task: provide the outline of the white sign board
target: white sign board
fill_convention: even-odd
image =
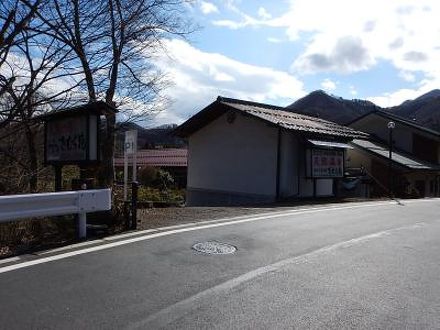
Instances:
[[[136,152],[137,148],[137,130],[131,130],[125,132],[124,152],[126,154],[133,154]]]
[[[331,150],[315,149],[311,149],[311,173],[312,177],[342,177],[344,170],[344,150]]]

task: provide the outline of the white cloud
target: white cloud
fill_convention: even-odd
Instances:
[[[304,32],[312,34],[304,52],[299,58],[295,59],[293,67],[297,70],[308,71],[312,73],[329,71],[350,73],[369,69],[381,60],[389,61],[400,71],[410,72],[421,71],[428,73],[440,59],[440,41],[438,37],[440,33],[440,3],[435,0],[421,0],[416,2],[409,0],[393,0],[383,1],[379,0],[363,1],[341,0],[328,1],[314,0],[296,0],[291,2],[290,10],[284,15],[276,20],[283,25],[290,40],[297,40]],[[357,61],[342,61],[336,56],[339,42],[344,38],[351,38],[359,41],[347,46],[345,54],[358,51],[361,44],[363,51]],[[311,66],[310,61],[313,56],[327,60],[326,65],[318,66]]]
[[[226,8],[235,13],[241,14],[242,13],[240,9],[238,8],[237,3],[241,0],[224,0],[222,1]]]
[[[225,3],[227,9],[228,9],[235,14],[240,18],[238,21],[229,19],[220,20],[216,20],[211,23],[214,25],[224,27],[235,30],[240,29],[246,27],[253,27],[263,25],[270,25],[270,23],[272,15],[263,7],[259,7],[257,12],[258,18],[253,17],[240,10],[238,6],[236,5],[236,1],[232,0],[227,0]]]
[[[349,91],[352,96],[356,96],[358,93],[355,87],[351,85],[349,88]]]
[[[212,3],[204,1],[200,1],[200,8],[204,15],[205,14],[218,13],[219,11],[216,5]]]
[[[407,71],[402,71],[400,72],[399,73],[399,77],[403,79],[404,81],[409,82],[414,82],[416,80],[416,76],[412,73]]]
[[[235,30],[240,29],[244,27],[251,26],[256,26],[258,22],[258,20],[250,16],[243,14],[241,14],[242,18],[240,21],[226,20],[216,20],[212,22],[213,25],[230,28],[230,29]]]
[[[321,82],[321,87],[326,91],[333,91],[337,88],[337,84],[333,81],[328,78],[327,78]]]
[[[267,41],[271,43],[281,43],[282,41],[281,39],[273,37],[269,37],[268,39],[267,37]]]
[[[264,20],[267,20],[273,17],[272,16],[269,12],[268,14],[267,10],[264,7],[260,7],[258,10],[258,16]]]
[[[335,41],[335,43],[331,49],[326,49],[325,51],[321,51],[319,47],[309,47],[304,54],[303,54],[296,59],[292,66],[293,70],[300,73],[313,73],[326,72],[349,73],[368,69],[375,61],[370,55],[367,48],[363,44],[360,38],[345,36]]]
[[[221,54],[204,52],[181,40],[173,39],[164,42],[170,56],[156,59],[156,65],[169,75],[174,84],[166,92],[173,104],[156,118],[157,124],[168,123],[164,120],[171,120],[175,123],[180,123],[215,100],[218,95],[262,102],[285,105],[306,94],[300,81],[290,74],[265,67],[261,67],[247,64],[234,60]]]
[[[396,91],[383,93],[381,96],[369,97],[368,100],[382,107],[389,107],[398,105],[402,103],[407,100],[416,98],[422,94],[417,90],[405,89],[401,89]]]
[[[234,77],[228,74],[220,72],[220,73],[215,74],[214,77],[213,77],[215,81],[224,82],[232,82],[236,81]]]
[[[246,24],[245,22],[237,22],[230,20],[217,20],[212,22],[213,24],[213,25],[217,26],[231,28],[229,29],[235,30],[239,29],[247,25]]]
[[[13,85],[16,92],[23,91],[23,88],[30,83],[30,64],[31,64],[36,73],[34,84],[41,84],[38,89],[38,94],[44,95],[48,98],[54,98],[52,103],[62,100],[64,101],[68,99],[72,103],[80,99],[86,99],[86,95],[78,85],[80,69],[70,70],[68,75],[61,67],[51,67],[56,64],[52,62],[43,61],[41,54],[36,51],[36,49],[33,49],[33,57],[28,61],[24,54],[15,50],[7,54],[7,65],[0,66],[0,74],[6,78],[15,77]]]
[[[390,107],[398,105],[404,102],[404,101],[414,99],[434,89],[438,89],[440,85],[440,75],[437,75],[437,77],[431,77],[422,81],[417,88],[413,89],[404,88],[396,91],[388,92],[384,93],[379,96],[374,96],[367,98],[369,100],[380,106],[385,107]]]
[[[301,40],[305,45],[305,50],[298,58],[292,59],[294,72],[307,73],[332,72],[349,73],[370,69],[380,61],[388,61],[399,71],[405,71],[407,79],[410,72],[423,72],[428,78],[433,76],[432,69],[437,67],[440,59],[440,1],[436,0],[376,0],[364,1],[342,0],[290,0],[288,9],[280,17],[252,17],[241,12],[240,18],[236,21],[232,20],[218,21],[218,25],[234,29],[259,26],[277,27],[284,29],[288,38],[292,41],[298,41],[306,33],[307,39]]]

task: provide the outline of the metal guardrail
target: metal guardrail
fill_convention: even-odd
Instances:
[[[111,189],[96,189],[94,190],[85,190],[47,193],[29,194],[0,196],[0,223],[12,221],[16,221],[20,219],[33,217],[54,216],[73,214],[78,214],[78,234],[79,238],[86,238],[86,214],[91,212],[111,210]]]

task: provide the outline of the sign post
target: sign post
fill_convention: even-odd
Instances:
[[[135,181],[137,173],[136,172],[137,167],[136,163],[137,153],[137,130],[131,130],[125,132],[124,153],[124,200],[127,200],[128,178],[128,163],[129,155],[132,155],[133,164],[132,173],[132,181]]]
[[[50,112],[38,118],[44,122],[44,161],[45,165],[53,165],[55,172],[55,191],[62,191],[62,167],[65,165],[76,165],[82,168],[89,166],[97,166],[100,162],[101,149],[100,136],[100,119],[102,115],[110,114],[114,114],[118,111],[113,107],[102,101],[97,101],[74,107]],[[79,238],[86,238],[86,219],[85,212],[79,212],[77,218]],[[91,203],[90,208],[98,210],[96,202],[92,197],[96,195],[93,193],[85,199]],[[79,189],[73,187],[72,181],[72,189]]]

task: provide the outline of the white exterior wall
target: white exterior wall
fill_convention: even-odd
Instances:
[[[291,133],[286,131],[282,131],[281,140],[280,174],[280,197],[284,198],[296,196],[298,195],[298,173],[299,161],[304,161],[300,157],[299,144],[296,136]]]
[[[300,182],[300,197],[313,197],[314,193],[314,190],[313,179],[309,178],[301,177]]]
[[[234,123],[228,123],[225,115],[218,118],[190,136],[188,146],[188,190],[205,190],[222,193],[233,193],[264,196],[275,199],[276,191],[276,175],[278,130],[256,119],[237,114]]]
[[[333,184],[334,180],[333,178],[326,179],[320,178],[316,178],[316,197],[323,197],[334,196],[333,188]],[[314,197],[314,180],[310,178],[305,178],[301,178],[300,197]]]
[[[334,195],[333,190],[333,185],[334,179],[330,179],[317,179],[316,182],[316,196],[320,197],[327,196],[332,196]]]
[[[277,189],[278,129],[254,118],[242,115],[237,113],[236,120],[229,124],[226,119],[228,115],[223,115],[190,136],[188,142],[188,162],[187,205],[217,205],[265,202],[271,202],[276,200]],[[279,187],[280,198],[333,196],[333,179],[316,179],[316,193],[314,189],[314,180],[306,177],[305,148],[299,137],[293,133],[285,130],[281,130],[280,142]]]
[[[308,166],[306,160],[307,155],[306,154],[306,149],[304,145],[303,144],[299,144],[300,156],[302,158],[300,162],[300,169],[299,167],[300,174],[300,181],[299,196],[302,197],[313,197],[314,193],[314,190],[313,179],[309,178],[307,178],[307,171],[306,167]]]
[[[281,137],[280,178],[280,198],[297,197],[314,197],[314,184],[313,179],[306,178],[305,159],[304,149],[299,142],[297,136],[292,133],[283,130]],[[329,196],[333,196],[333,179],[316,179],[316,197]],[[300,186],[298,186],[298,179],[300,182]],[[300,174],[298,178],[298,169]]]

